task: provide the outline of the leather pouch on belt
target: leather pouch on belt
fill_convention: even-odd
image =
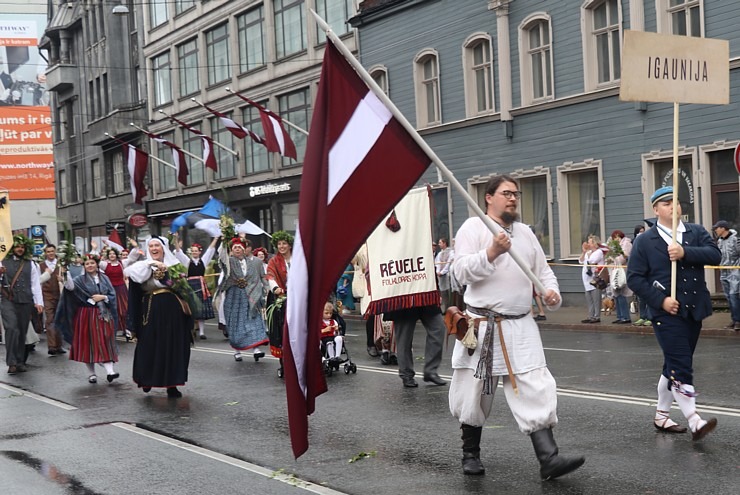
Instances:
[[[468,330],[468,316],[455,306],[451,306],[446,309],[444,320],[448,331],[448,336],[455,333],[457,340],[462,340]]]

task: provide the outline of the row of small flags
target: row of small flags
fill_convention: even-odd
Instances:
[[[259,112],[264,134],[260,136],[225,115],[203,104],[200,104],[212,114],[220,119],[226,129],[239,139],[250,137],[254,142],[265,146],[268,151],[278,153],[283,156],[297,160],[297,153],[295,145],[285,127],[281,117],[250,99],[238,94],[234,94],[250,105],[254,106]],[[143,205],[143,199],[146,195],[146,187],[144,181],[148,164],[149,154],[140,149],[113,136],[109,136],[122,145],[125,159],[131,180],[130,185],[135,203]],[[213,139],[199,130],[172,116],[168,116],[171,121],[201,138],[203,146],[203,161],[206,167],[216,172],[218,167],[216,162]],[[172,152],[172,159],[177,172],[178,182],[186,186],[188,173],[185,158],[185,152],[175,144],[157,135],[142,130],[149,138],[170,148]]]

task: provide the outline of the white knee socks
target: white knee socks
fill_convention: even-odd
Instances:
[[[103,365],[106,371],[107,375],[111,375],[115,373],[112,360],[108,362],[104,362]]]
[[[655,416],[655,422],[662,427],[668,427],[677,424],[670,419],[670,410],[674,398],[672,393],[669,389],[669,380],[661,374],[660,377],[657,389],[658,395],[657,408]]]
[[[706,425],[706,421],[702,420],[695,408],[695,397],[688,395],[693,395],[695,392],[693,385],[680,384],[681,392],[678,387],[678,386],[674,384],[672,390],[672,394],[684,415],[688,420],[691,431],[694,432]]]
[[[203,320],[198,320],[197,323],[198,323],[199,333],[201,336],[204,335],[205,327],[205,321]]]

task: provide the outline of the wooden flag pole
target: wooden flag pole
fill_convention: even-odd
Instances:
[[[679,162],[678,151],[679,127],[679,103],[674,101],[673,141],[673,182],[672,186],[673,190],[672,199],[672,242],[677,245],[678,212],[679,208],[678,197],[678,166]],[[673,260],[671,264],[671,298],[676,299],[677,268],[677,261]]]
[[[427,155],[437,168],[463,198],[471,209],[479,216],[489,230],[495,235],[502,231],[491,218],[486,215],[472,197],[410,123],[383,91],[326,22],[311,8],[311,12],[319,26],[361,78],[388,109],[419,146]],[[508,253],[519,267],[526,275],[534,285],[538,293],[544,295],[547,291],[542,283],[534,274],[522,258],[514,251],[510,249]]]

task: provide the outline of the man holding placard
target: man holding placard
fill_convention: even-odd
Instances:
[[[674,212],[680,219],[681,211],[680,203],[673,201],[673,188],[669,186],[657,189],[650,198],[658,223],[636,239],[628,263],[627,285],[647,304],[655,334],[664,356],[663,368],[658,384],[658,400],[654,423],[655,428],[665,433],[682,433],[687,430],[670,419],[670,409],[674,399],[688,421],[694,441],[700,440],[716,427],[717,419],[703,420],[696,411],[695,400],[696,395],[693,378],[693,357],[702,326],[702,320],[712,314],[711,298],[705,282],[704,265],[719,265],[721,254],[711,236],[701,225],[679,222],[674,240],[671,229]],[[674,298],[667,287],[671,286],[671,266],[674,261],[677,265],[676,289]]]

